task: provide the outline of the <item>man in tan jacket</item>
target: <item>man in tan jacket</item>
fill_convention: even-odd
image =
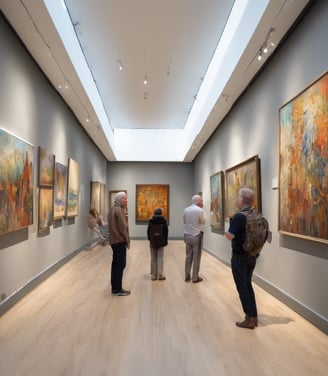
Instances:
[[[113,295],[122,296],[127,296],[131,292],[122,288],[123,271],[126,265],[126,251],[130,246],[130,242],[129,231],[126,213],[127,201],[127,196],[125,192],[120,192],[115,195],[113,206],[110,209],[108,216],[109,242],[113,251],[113,255],[111,267],[111,287]]]

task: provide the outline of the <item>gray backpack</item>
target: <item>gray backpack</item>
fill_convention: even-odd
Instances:
[[[250,211],[240,212],[245,215],[247,220],[246,225],[246,234],[245,241],[243,245],[243,249],[251,256],[257,256],[261,251],[266,241],[271,242],[272,233],[269,229],[269,224],[265,217],[253,209],[248,210]]]

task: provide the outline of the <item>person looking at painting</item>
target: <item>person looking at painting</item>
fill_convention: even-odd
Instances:
[[[162,215],[163,211],[162,208],[156,208],[152,217],[148,222],[147,231],[147,237],[150,242],[151,268],[151,277],[152,281],[159,280],[161,281],[167,278],[163,275],[164,263],[164,248],[168,243],[168,227],[166,219]]]
[[[205,213],[203,209],[203,201],[201,196],[197,194],[197,195],[192,196],[192,205],[184,209],[183,217],[184,227],[184,240],[186,247],[185,270],[185,282],[190,282],[191,279],[193,283],[197,283],[202,281],[202,279],[199,275],[200,266],[202,249],[203,245],[203,233],[202,229],[205,222]],[[191,267],[192,269],[192,277],[191,274]]]
[[[106,244],[106,240],[104,235],[103,232],[104,223],[102,215],[99,214],[96,208],[92,208],[89,212],[88,217],[88,227],[98,235],[99,241],[103,246]]]
[[[114,198],[114,202],[109,211],[108,218],[109,235],[110,233],[109,242],[113,252],[111,268],[111,287],[113,295],[122,296],[126,296],[130,294],[130,291],[123,289],[122,284],[123,274],[126,264],[126,252],[130,247],[130,240],[128,223],[126,215],[127,200],[127,196],[125,192],[117,192]]]
[[[245,315],[244,321],[240,322],[236,322],[236,326],[243,328],[254,329],[258,324],[256,299],[252,285],[252,277],[256,264],[256,257],[252,257],[245,252],[243,248],[243,244],[245,240],[246,232],[246,216],[242,213],[250,210],[254,203],[254,191],[248,188],[240,188],[236,202],[236,203],[240,211],[235,214],[232,218],[228,230],[225,234],[226,238],[231,241],[232,250],[231,267],[234,280]]]

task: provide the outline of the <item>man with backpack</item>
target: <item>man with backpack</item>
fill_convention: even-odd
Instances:
[[[236,202],[236,203],[240,210],[233,216],[228,230],[224,235],[231,241],[232,249],[231,267],[233,276],[245,316],[244,321],[236,322],[236,326],[243,328],[254,329],[258,324],[256,300],[252,284],[252,277],[258,255],[252,255],[244,250],[243,244],[244,244],[246,237],[246,227],[247,219],[244,212],[249,212],[254,203],[254,191],[248,188],[240,188]]]
[[[158,280],[162,281],[167,278],[163,275],[164,261],[164,248],[168,243],[168,227],[166,219],[162,216],[162,208],[155,208],[153,217],[149,220],[147,230],[147,237],[150,242],[151,266],[151,277],[152,281]]]

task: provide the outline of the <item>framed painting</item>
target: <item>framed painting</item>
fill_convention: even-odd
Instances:
[[[279,109],[279,210],[278,231],[281,233],[326,243],[328,243],[328,121],[328,71],[325,74],[290,101]]]
[[[55,164],[55,175],[54,198],[54,219],[56,220],[65,217],[66,213],[67,191],[67,166],[57,162]]]
[[[39,186],[49,186],[53,187],[54,186],[55,174],[55,157],[54,155],[47,152],[48,151],[40,147],[39,148]]]
[[[210,204],[210,223],[212,230],[224,230],[224,175],[223,170],[219,172],[210,176],[210,195],[211,199]]]
[[[237,165],[226,170],[226,215],[230,218],[239,210],[236,204],[236,201],[238,194],[239,189],[243,187],[248,187],[255,191],[255,195],[254,208],[259,211],[261,211],[261,197],[260,174],[260,160],[257,155],[252,157]]]
[[[33,213],[34,191],[33,180],[34,162],[34,146],[1,129],[0,130],[0,215],[0,235],[15,231],[33,224]]]
[[[90,208],[94,208],[99,212],[101,213],[100,208],[100,182],[91,181],[90,186],[91,191],[90,204]]]
[[[80,182],[80,176],[79,165],[74,159],[70,158],[68,160],[68,187],[67,192],[67,217],[73,217],[78,215],[79,188]]]
[[[39,195],[38,218],[38,235],[41,236],[46,235],[50,233],[50,227],[53,223],[54,211],[53,212],[54,204],[54,189],[51,187],[39,187]]]
[[[136,184],[136,222],[147,222],[152,216],[155,208],[160,207],[163,209],[163,215],[169,223],[169,185],[153,184]]]

